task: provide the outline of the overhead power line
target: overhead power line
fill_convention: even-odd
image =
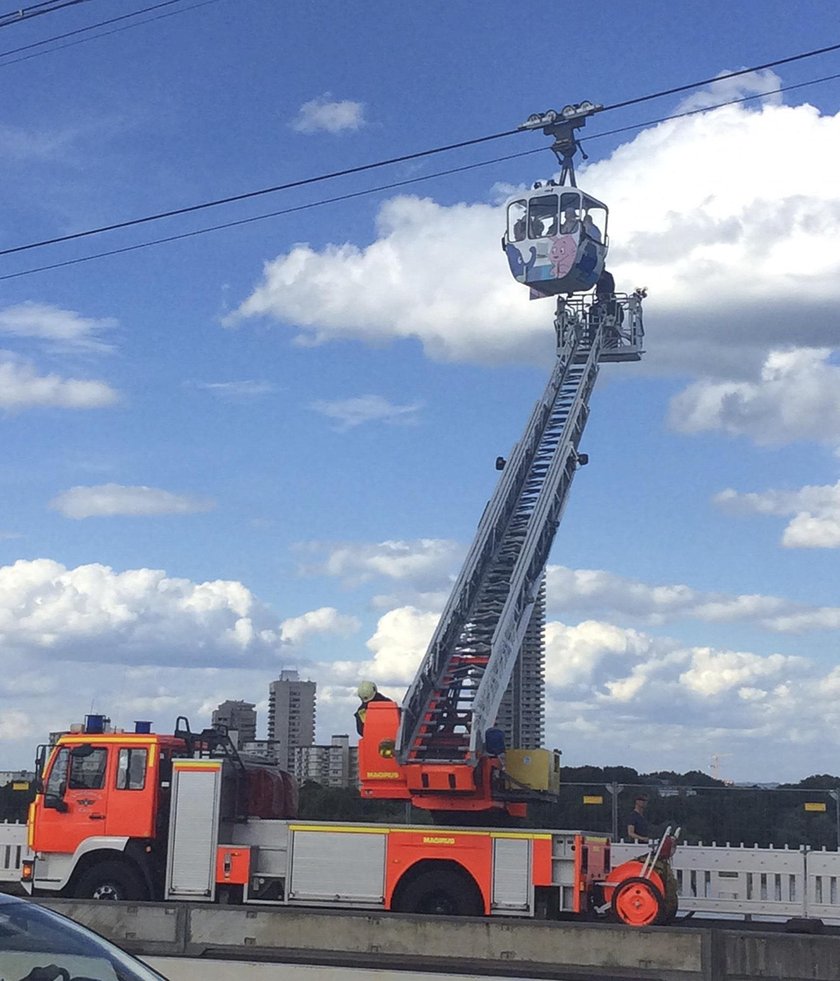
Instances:
[[[7,58],[12,55],[29,51],[34,52],[23,57],[0,62],[0,69],[5,67],[84,43],[131,29],[135,27],[216,2],[219,0],[202,0],[189,6],[148,18],[144,20],[107,31],[103,31],[90,37],[78,37],[100,28],[105,27],[184,2],[184,0],[163,0],[152,5],[80,28],[15,48],[0,52],[0,58]],[[77,38],[65,44],[57,44],[53,47],[43,51],[33,50],[69,38]]]
[[[26,8],[22,8],[0,15],[0,28],[8,26],[14,23],[29,19],[82,3],[90,0],[43,0],[45,1]]]
[[[0,282],[108,257],[124,254],[203,235],[213,232],[251,224],[271,218],[279,217],[374,194],[488,166],[510,160],[545,152],[545,147],[538,147],[529,150],[402,180],[274,211],[204,227],[118,248],[39,266],[0,276]],[[840,73],[831,75],[686,111],[590,135],[589,141],[647,127],[668,121],[700,114],[733,105],[764,98],[803,87],[840,78]]]
[[[339,170],[259,189],[122,221],[0,250],[0,257],[138,226],[202,211],[228,204],[236,203],[284,191],[310,186],[343,177],[367,172],[400,163],[407,162],[454,150],[482,144],[518,134],[522,131],[518,128],[493,134]],[[604,107],[602,113],[679,92],[712,84],[753,72],[839,50],[840,43],[711,78],[654,93]],[[724,105],[774,94],[770,92],[720,104]]]

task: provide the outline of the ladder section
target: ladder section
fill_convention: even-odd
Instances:
[[[475,538],[415,680],[403,703],[398,748],[401,763],[475,762],[483,746],[484,731],[495,723],[495,714],[508,683],[539,590],[541,578],[578,462],[577,448],[588,414],[588,401],[597,376],[602,331],[581,331],[579,322],[564,333],[556,364],[542,398],[537,404],[521,441],[517,444],[481,520]]]

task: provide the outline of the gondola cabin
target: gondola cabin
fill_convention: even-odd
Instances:
[[[594,287],[603,269],[608,247],[607,229],[608,207],[577,188],[562,186],[551,180],[545,184],[537,183],[531,192],[511,198],[506,204],[507,228],[502,241],[514,279],[532,288],[532,296],[547,296],[589,291]]]

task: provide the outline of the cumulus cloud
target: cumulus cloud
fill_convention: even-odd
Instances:
[[[683,99],[676,108],[675,112],[693,111],[716,106],[722,103],[757,95],[765,95],[765,104],[781,105],[782,95],[779,91],[782,79],[770,69],[754,71],[735,77],[725,77],[738,68],[720,72],[716,80],[707,87],[696,91]]]
[[[284,620],[281,625],[281,638],[284,642],[292,644],[300,644],[313,635],[328,634],[346,635],[356,632],[360,626],[359,620],[353,616],[341,615],[334,607],[323,607],[298,616]]]
[[[807,486],[797,490],[785,491],[772,490],[761,493],[740,493],[732,489],[727,489],[715,496],[714,502],[728,513],[742,515],[793,516],[782,534],[782,545],[792,548],[840,548],[840,480],[836,485]]]
[[[89,409],[103,408],[116,404],[119,400],[119,395],[113,388],[101,381],[65,378],[53,373],[41,375],[31,363],[0,350],[0,409],[19,411],[38,408]]]
[[[840,444],[840,399],[836,396],[840,386],[840,366],[830,362],[831,350],[824,348],[770,351],[756,381],[718,381],[703,379],[691,385],[671,401],[668,420],[673,428],[688,433],[719,430],[735,436],[744,435],[761,444],[780,444],[794,440],[809,440]]]
[[[59,350],[81,350],[101,352],[110,351],[112,347],[101,338],[103,334],[117,325],[117,321],[112,318],[95,318],[85,317],[78,313],[47,304],[29,301],[0,309],[0,333],[21,338],[29,338],[44,342]]]
[[[687,366],[712,378],[753,379],[771,349],[831,347],[836,342],[840,293],[840,255],[834,247],[840,230],[840,170],[833,165],[840,150],[840,116],[823,116],[811,106],[764,105],[761,109],[736,106],[662,123],[643,131],[604,160],[579,168],[579,182],[610,204],[611,265],[620,288],[653,287],[646,305],[650,368],[684,374]],[[497,362],[547,357],[552,341],[550,303],[527,303],[527,293],[510,276],[498,243],[504,222],[500,208],[481,201],[444,207],[428,199],[400,195],[384,203],[378,213],[375,240],[369,244],[335,242],[318,251],[303,242],[265,264],[261,281],[226,322],[231,325],[253,317],[269,318],[292,328],[299,340],[320,343],[344,337],[378,344],[388,339],[417,338],[430,357],[442,360]],[[800,158],[795,188],[767,161],[777,159],[779,131],[790,145],[809,148]]]
[[[208,511],[215,507],[214,501],[176,494],[161,489],[142,486],[128,486],[111,483],[97,486],[77,486],[58,494],[48,505],[66,517],[78,520],[91,517],[112,516],[145,516],[171,514],[185,514]]]
[[[309,134],[322,131],[332,133],[358,130],[365,124],[363,104],[349,100],[334,100],[328,93],[302,104],[291,127],[299,132]]]
[[[264,266],[262,283],[224,322],[231,327],[251,317],[266,317],[295,325],[298,341],[320,343],[341,338],[380,343],[395,339],[418,338],[432,359],[496,362],[551,349],[550,310],[529,308],[524,290],[511,279],[498,246],[500,214],[486,204],[442,206],[429,199],[404,196],[384,202],[377,217],[377,240],[365,248],[349,243],[329,245],[319,253],[303,242]],[[456,256],[458,273],[452,274]]]
[[[216,581],[201,583],[169,577],[159,570],[141,569],[119,572],[98,563],[69,568],[51,560],[41,559],[0,567],[0,645],[11,654],[54,661],[83,660],[130,664],[169,663],[176,659],[195,664],[225,664],[232,658],[255,657],[265,663],[279,650],[281,639],[277,618],[238,581]]]
[[[344,431],[371,422],[378,422],[407,425],[416,423],[418,414],[423,404],[419,402],[401,405],[391,402],[379,395],[364,395],[359,397],[330,401],[316,401],[309,406],[315,411],[335,421],[337,430]]]
[[[633,619],[649,625],[660,625],[678,620],[692,619],[710,623],[749,623],[772,631],[792,633],[815,629],[831,629],[840,624],[840,607],[810,607],[784,598],[758,594],[732,594],[697,590],[685,584],[651,584],[621,576],[602,570],[572,569],[559,565],[549,565],[547,569],[547,600],[549,614],[564,615],[575,613]],[[757,495],[738,495],[732,490],[718,496],[718,502],[734,513],[750,513],[754,508],[740,499]]]

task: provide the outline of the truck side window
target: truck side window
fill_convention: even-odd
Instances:
[[[71,757],[70,774],[68,785],[68,789],[93,790],[103,789],[104,785],[105,774],[107,759],[107,751],[104,747],[91,750],[90,754],[83,757]]]
[[[69,753],[68,748],[62,748],[56,756],[49,775],[45,789],[45,797],[61,797],[64,789],[62,785],[66,782]]]
[[[116,787],[121,790],[142,790],[145,786],[148,750],[144,748],[124,748],[119,750]]]

